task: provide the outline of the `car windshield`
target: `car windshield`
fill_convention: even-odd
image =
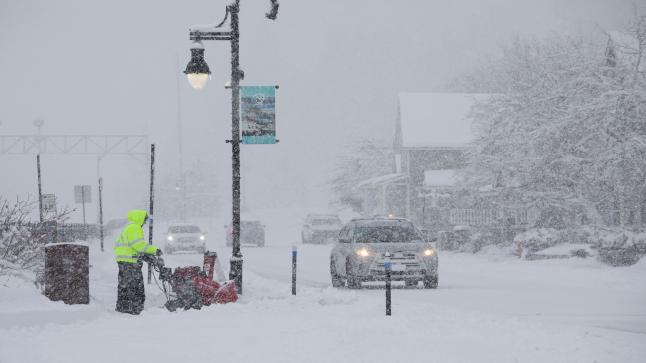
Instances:
[[[394,243],[401,242],[410,242],[422,240],[412,224],[408,223],[404,224],[363,225],[356,226],[354,229],[354,238],[356,243],[386,243],[390,242]]]
[[[311,223],[313,225],[319,226],[326,225],[340,225],[341,223],[340,219],[333,218],[321,219],[323,218],[320,219],[313,219]]]
[[[173,226],[169,228],[169,232],[172,233],[199,233],[200,231],[199,227],[195,226]]]

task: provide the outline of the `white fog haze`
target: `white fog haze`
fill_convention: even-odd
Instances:
[[[155,362],[646,362],[646,40],[646,2],[642,0],[67,0],[0,0],[0,363]],[[75,186],[91,186],[87,196]],[[84,209],[77,199],[90,198]]]
[[[279,21],[269,22],[264,18],[267,2],[254,0],[241,4],[241,65],[246,78],[241,84],[280,84],[277,94],[277,146],[248,145],[242,148],[242,177],[249,204],[324,207],[330,199],[326,185],[336,158],[343,148],[363,137],[390,138],[397,110],[397,92],[440,90],[445,83],[474,67],[483,54],[496,54],[502,44],[517,36],[540,36],[555,32],[575,34],[614,28],[630,17],[632,1],[359,1],[283,1]],[[230,92],[222,86],[230,78],[229,45],[219,42],[206,44],[206,58],[213,70],[212,79],[204,90],[194,91],[181,73],[190,55],[186,29],[192,24],[220,23],[225,1],[158,2],[154,1],[118,1],[95,2],[73,1],[3,1],[0,5],[0,83],[2,134],[34,134],[33,119],[44,119],[43,134],[145,134],[157,145],[159,174],[178,174],[177,76],[179,81],[184,166],[202,159],[217,171],[217,190],[222,202],[219,212],[229,214],[230,146],[223,141],[230,138]],[[96,184],[96,164],[94,156],[72,156],[57,158],[43,155],[43,181],[45,191],[57,194],[62,203],[73,205],[72,184]],[[106,214],[112,218],[125,211],[118,205],[147,190],[147,167],[122,156],[108,156],[103,163],[106,193],[113,192],[113,199],[106,203]],[[0,180],[1,189],[14,194],[35,193],[35,163],[33,155],[2,156],[2,163],[14,171]],[[80,214],[71,217],[80,222]]]

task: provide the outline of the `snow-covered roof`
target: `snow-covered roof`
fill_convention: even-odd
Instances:
[[[639,51],[639,40],[631,34],[619,31],[608,32],[608,45],[606,51],[606,55],[607,57],[611,55],[615,60],[632,68],[638,67],[637,66]],[[639,68],[640,71],[644,69],[644,65],[640,63]]]
[[[455,186],[458,180],[457,173],[456,169],[447,169],[443,170],[426,170],[424,173],[424,186],[431,187],[448,187]]]
[[[608,34],[609,39],[614,46],[625,52],[630,53],[636,53],[639,49],[639,42],[637,38],[630,34],[624,32],[618,31],[609,31]]]
[[[474,138],[469,116],[471,108],[476,101],[485,99],[489,96],[485,94],[437,93],[399,93],[398,143],[401,147],[408,148],[431,147],[466,147]]]
[[[387,184],[399,181],[406,179],[406,175],[399,173],[395,173],[391,174],[383,175],[364,180],[356,185],[359,187],[379,185],[382,184]]]

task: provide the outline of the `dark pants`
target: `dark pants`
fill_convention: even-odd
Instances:
[[[116,307],[116,311],[124,313],[138,314],[144,309],[145,295],[142,268],[142,263],[132,263],[118,262],[118,266],[119,270],[118,275],[118,293]]]

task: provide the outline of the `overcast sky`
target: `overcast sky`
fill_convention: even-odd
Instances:
[[[280,144],[268,146],[243,146],[242,161],[246,201],[251,205],[261,206],[277,200],[284,204],[322,205],[329,199],[322,187],[342,146],[361,136],[389,138],[397,112],[397,94],[401,91],[437,91],[448,80],[471,69],[484,53],[492,53],[515,36],[543,36],[550,33],[588,34],[623,27],[631,16],[633,2],[629,0],[318,0],[282,0],[277,22],[264,19],[269,0],[241,0],[241,64],[247,85],[280,84],[277,96],[277,131]],[[206,58],[214,75],[203,91],[192,91],[181,72],[189,57],[188,25],[221,21],[226,1],[123,1],[52,1],[0,0],[0,134],[33,133],[33,119],[45,119],[44,134],[149,134],[159,149],[159,173],[166,176],[176,172],[178,163],[178,108],[177,76],[181,76],[179,90],[185,165],[189,166],[198,159],[207,160],[218,173],[220,182],[216,187],[224,204],[221,212],[229,214],[227,199],[230,193],[230,146],[223,141],[230,138],[230,92],[222,87],[230,72],[228,43],[206,41]],[[147,196],[147,166],[118,155],[105,160],[103,169],[108,197],[107,212],[110,217],[139,205]],[[63,203],[73,203],[72,184],[95,184],[96,162],[92,156],[62,157],[43,155],[45,192],[56,192]],[[34,156],[1,156],[0,193],[6,196],[36,192]]]

